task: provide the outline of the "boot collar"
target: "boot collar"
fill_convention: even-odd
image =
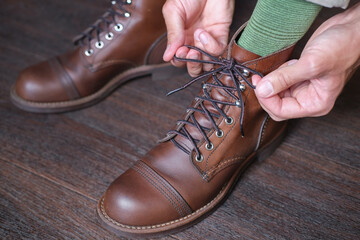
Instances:
[[[279,67],[279,62],[283,63],[289,58],[295,47],[296,43],[293,44],[269,55],[262,57],[243,48],[237,45],[237,40],[241,36],[242,32],[248,23],[246,22],[236,31],[231,40],[229,44],[226,52],[224,55],[228,59],[234,58],[237,62],[254,70],[260,72],[265,75],[269,73]]]

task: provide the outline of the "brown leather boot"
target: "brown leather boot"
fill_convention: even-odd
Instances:
[[[109,187],[99,202],[97,212],[103,223],[110,229],[122,235],[148,236],[174,232],[192,225],[213,210],[225,197],[230,191],[239,176],[254,159],[266,157],[278,146],[284,134],[286,122],[275,122],[263,111],[256,98],[251,81],[251,74],[266,74],[278,67],[288,59],[293,49],[292,46],[265,57],[261,57],[245,50],[238,46],[233,38],[228,48],[227,58],[219,59],[209,56],[212,60],[206,63],[215,63],[216,69],[202,76],[209,76],[202,89],[185,115],[183,119],[178,121],[175,129],[169,132],[165,139],[132,167],[115,180]],[[199,77],[192,80],[189,84],[199,79]],[[238,30],[236,37],[241,31],[243,27]]]
[[[108,95],[118,86],[128,80],[151,73],[157,69],[170,65],[162,61],[162,55],[166,47],[166,29],[164,20],[162,16],[162,6],[165,0],[114,0],[110,9],[96,22],[74,41],[80,46],[72,51],[32,66],[22,71],[11,91],[11,100],[18,107],[26,111],[47,113],[69,111],[89,106],[99,101]]]

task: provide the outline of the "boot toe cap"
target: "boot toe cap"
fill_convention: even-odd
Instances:
[[[129,169],[112,183],[107,190],[101,202],[101,209],[105,212],[104,215],[109,217],[114,221],[122,225],[131,226],[152,226],[158,224],[165,223],[179,218],[178,212],[174,208],[159,190],[159,186],[154,186],[154,184],[150,182],[133,169]]]
[[[28,101],[37,102],[52,102],[68,100],[67,95],[62,86],[60,82],[47,61],[34,65],[29,67],[23,70],[20,74],[14,86],[14,90],[17,96],[24,100]]]

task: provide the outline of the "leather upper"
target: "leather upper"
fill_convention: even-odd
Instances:
[[[37,102],[54,102],[71,100],[90,95],[101,88],[115,76],[129,69],[146,64],[154,64],[162,62],[162,53],[166,45],[166,29],[163,17],[161,12],[162,6],[165,0],[132,0],[130,4],[126,4],[122,7],[131,15],[129,17],[119,16],[115,15],[115,22],[122,25],[123,29],[119,32],[115,30],[115,23],[109,24],[109,29],[113,36],[112,40],[107,40],[105,37],[108,32],[104,30],[99,35],[100,39],[105,45],[100,49],[95,46],[98,40],[95,33],[90,43],[91,48],[93,52],[91,56],[87,56],[85,52],[88,48],[88,44],[85,40],[85,44],[65,54],[53,58],[30,67],[22,71],[16,83],[15,88],[17,95],[25,100]]]
[[[180,202],[184,201],[190,208],[193,213],[210,203],[221,191],[239,168],[243,168],[251,157],[255,155],[257,151],[274,140],[284,131],[286,123],[271,120],[259,104],[252,88],[246,86],[245,90],[241,93],[245,103],[243,123],[244,136],[242,136],[239,122],[242,109],[236,106],[225,106],[218,104],[228,116],[235,120],[230,124],[226,123],[224,117],[220,116],[215,123],[224,132],[222,137],[216,136],[216,132],[211,123],[205,114],[191,110],[182,118],[188,120],[194,117],[200,125],[211,130],[206,134],[214,148],[210,150],[205,149],[206,142],[196,126],[186,125],[186,130],[194,139],[198,139],[197,146],[203,157],[202,161],[196,161],[197,155],[191,142],[188,138],[175,134],[170,134],[164,139],[133,167],[123,174],[112,183],[104,195],[102,205],[106,215],[115,222],[128,226],[153,226],[157,224],[162,224],[182,218],[182,214],[178,210]],[[235,44],[234,38],[228,48],[228,58],[233,58],[238,62],[265,75],[275,69],[287,60],[293,50],[293,46],[265,57],[261,57],[249,52]],[[234,101],[221,89],[211,89],[212,98],[221,101]],[[144,165],[155,178],[150,180],[138,171],[136,165]],[[233,82],[226,75],[219,80],[227,86],[232,86]],[[170,191],[175,191],[180,195],[182,200],[175,201],[174,198],[168,197]],[[203,103],[210,113],[216,113],[216,109],[209,103]],[[199,108],[201,100],[195,100],[190,109]],[[163,180],[172,190],[161,190]],[[175,129],[180,130],[184,125],[180,122]],[[174,140],[186,150],[182,150],[174,144]],[[210,77],[206,83],[210,83],[214,80]],[[203,96],[205,91],[201,90],[199,96]],[[251,83],[251,75],[246,79]]]

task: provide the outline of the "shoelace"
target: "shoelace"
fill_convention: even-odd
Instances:
[[[97,40],[95,47],[100,49],[105,45],[100,39],[100,34],[105,31],[106,31],[105,39],[112,40],[114,34],[110,31],[109,26],[114,23],[114,30],[118,32],[123,31],[123,25],[116,22],[116,16],[125,17],[130,17],[130,13],[126,10],[124,6],[132,4],[132,0],[112,0],[111,2],[112,6],[92,25],[84,32],[74,39],[74,44],[77,45],[83,46],[87,43],[87,49],[84,53],[88,56],[92,56],[93,50],[91,47],[91,41],[94,37],[94,33]]]
[[[174,60],[186,62],[194,62],[206,64],[212,64],[218,67],[199,76],[194,78],[183,86],[168,93],[168,95],[181,91],[199,80],[212,75],[213,82],[203,83],[203,96],[198,96],[194,99],[200,104],[195,108],[191,107],[187,109],[187,112],[191,112],[187,120],[178,120],[178,125],[182,124],[179,130],[172,130],[168,132],[168,135],[174,135],[171,139],[175,146],[188,154],[191,154],[187,149],[175,140],[176,135],[179,135],[189,140],[192,144],[196,152],[196,159],[199,163],[204,159],[197,145],[201,141],[192,137],[185,127],[187,125],[196,127],[206,142],[205,148],[210,151],[214,146],[205,133],[211,131],[211,129],[200,125],[193,114],[197,112],[205,115],[215,130],[216,130],[216,137],[222,137],[224,133],[219,127],[214,119],[223,116],[227,124],[232,124],[234,120],[230,117],[226,115],[222,109],[217,105],[219,104],[223,105],[236,106],[241,108],[240,124],[241,134],[244,138],[243,124],[244,112],[244,101],[241,93],[246,89],[245,83],[253,89],[255,88],[246,78],[251,73],[259,75],[262,77],[262,74],[236,62],[236,60],[232,58],[230,60],[222,58],[217,58],[194,46],[185,46],[195,50],[209,57],[211,60],[199,60],[174,57]],[[222,89],[231,99],[235,99],[235,102],[231,101],[221,101],[211,98],[210,91],[214,88]],[[224,76],[230,76],[231,79],[235,87],[226,86],[219,80]],[[211,103],[211,104],[219,114],[214,113],[209,111],[204,104],[206,101]],[[238,96],[233,93],[236,92]]]

